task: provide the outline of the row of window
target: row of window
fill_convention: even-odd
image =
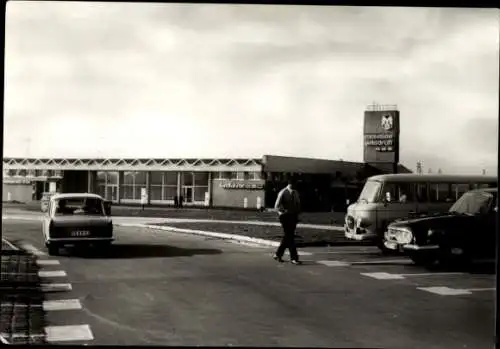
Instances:
[[[166,186],[152,185],[150,188],[150,200],[157,201],[173,201],[175,196],[177,196],[177,186]],[[205,193],[208,192],[208,186],[197,186],[195,187],[182,187],[181,194],[185,202],[191,202],[196,201],[201,202],[205,200]],[[120,192],[120,199],[131,200],[141,200],[142,186],[122,185]],[[113,186],[99,185],[97,188],[97,193],[109,200],[118,200],[118,193],[117,186]]]
[[[209,176],[208,172],[181,172],[181,185],[190,186],[208,186]],[[177,186],[177,178],[178,172],[168,172],[152,171],[150,179],[152,185],[173,186]],[[261,176],[260,172],[217,172],[214,177],[215,179],[230,180],[260,180]],[[147,172],[143,171],[136,171],[132,172],[123,172],[123,184],[128,185],[146,185],[146,180]],[[97,183],[100,185],[105,185],[118,184],[118,172],[114,171],[99,171],[97,174]]]
[[[62,177],[62,171],[60,170],[35,170],[31,169],[27,170],[23,169],[16,170],[18,169],[11,169],[7,170],[4,170],[4,176],[16,176],[43,177]]]
[[[438,203],[449,203],[454,202],[466,192],[472,189],[486,188],[491,187],[496,187],[496,184],[480,184],[458,183],[386,183],[384,186],[384,195],[389,192],[393,201],[405,202]]]
[[[220,180],[261,180],[262,178],[261,173],[259,172],[217,172],[214,178]]]

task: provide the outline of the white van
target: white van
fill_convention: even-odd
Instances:
[[[447,211],[456,200],[464,193],[472,189],[497,187],[497,177],[485,176],[443,175],[407,174],[389,174],[373,176],[368,178],[357,201],[348,207],[345,219],[345,237],[352,240],[375,242],[384,252],[383,238],[387,225],[397,219]]]

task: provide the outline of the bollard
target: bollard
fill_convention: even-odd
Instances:
[[[244,208],[248,208],[248,199],[246,196],[244,199],[244,205],[243,203]]]

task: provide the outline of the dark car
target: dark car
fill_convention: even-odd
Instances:
[[[42,230],[46,246],[50,255],[57,254],[61,246],[68,245],[96,245],[102,247],[107,247],[113,242],[113,224],[110,215],[111,214],[110,203],[104,200],[98,194],[76,193],[74,194],[57,194],[51,197],[49,202],[48,209],[42,220]]]
[[[412,259],[414,263],[422,265],[431,265],[437,262],[469,262],[474,259],[495,258],[496,219],[498,207],[497,188],[474,190],[464,193],[446,213],[400,221],[391,223],[385,233],[384,244],[388,249],[402,251]]]

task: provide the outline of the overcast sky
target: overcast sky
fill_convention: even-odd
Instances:
[[[4,157],[194,157],[198,158],[259,157],[265,154],[300,156],[363,161],[363,111],[369,103],[397,104],[401,112],[401,163],[413,169],[417,160],[422,160],[424,168],[442,168],[445,173],[481,173],[481,168],[495,174],[498,158],[499,34],[499,10],[488,9],[384,8],[301,6],[60,2],[7,2]]]

